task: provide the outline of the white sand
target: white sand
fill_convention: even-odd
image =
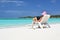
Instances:
[[[26,25],[25,27],[21,27],[13,28],[8,28],[0,29],[0,40],[60,40],[60,24],[51,24],[51,26],[50,24],[51,28],[37,29],[35,30],[31,29],[31,26]]]

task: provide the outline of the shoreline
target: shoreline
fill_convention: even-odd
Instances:
[[[10,25],[4,26],[0,26],[0,29],[9,28],[13,28],[24,27],[31,26],[32,28],[32,24],[24,24],[22,25]],[[59,25],[60,23],[47,23],[50,25]]]

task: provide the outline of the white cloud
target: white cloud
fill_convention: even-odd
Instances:
[[[40,7],[42,5],[37,5],[37,7]]]
[[[10,3],[11,2],[16,4],[16,6],[23,6],[24,2],[25,1],[17,1],[5,0],[0,0],[1,3]]]
[[[13,10],[7,10],[3,12],[8,13],[15,13],[13,14],[18,13],[16,14],[20,13],[20,14],[24,12],[25,11]]]
[[[51,0],[51,3],[56,3],[57,0]]]
[[[25,13],[30,13],[32,11],[28,11],[20,10],[6,10],[3,12],[8,13],[18,13],[16,14],[20,13],[18,14]]]
[[[0,1],[0,2],[5,3],[6,1],[6,3],[10,2],[17,3],[24,3],[24,1],[13,1],[7,0],[4,0]]]
[[[25,1],[17,1],[16,4],[18,6],[23,6],[24,2]]]
[[[0,0],[1,3],[7,3],[11,2],[16,3],[25,3],[22,1],[17,1],[5,0]]]

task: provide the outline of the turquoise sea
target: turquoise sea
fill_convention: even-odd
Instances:
[[[20,25],[20,27],[23,25],[31,24],[32,22],[32,18],[19,18],[21,19],[17,18],[13,19],[14,18],[6,19],[0,18],[0,28],[8,27],[15,26],[16,26],[16,27]],[[49,25],[50,24],[60,23],[60,18],[50,18],[48,21]]]

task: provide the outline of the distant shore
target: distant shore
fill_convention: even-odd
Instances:
[[[51,18],[60,18],[60,15],[51,15],[50,19]],[[17,17],[20,18],[34,18],[34,16],[26,16],[24,17]],[[37,15],[36,17],[38,17]]]

